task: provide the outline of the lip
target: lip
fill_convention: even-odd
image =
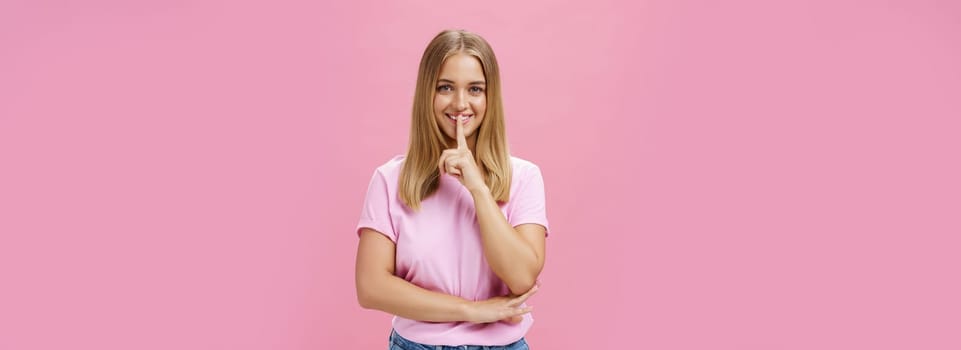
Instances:
[[[459,117],[464,115],[466,114],[461,114],[453,115],[448,113],[444,113],[445,117],[452,123],[456,124],[457,120],[454,118],[450,118],[453,116]],[[471,121],[475,116],[474,114],[467,114],[468,118],[464,121],[465,124]]]

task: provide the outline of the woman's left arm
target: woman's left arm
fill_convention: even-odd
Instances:
[[[512,294],[520,295],[531,289],[535,284],[544,265],[546,228],[538,224],[522,224],[515,227],[511,227],[488,188],[484,186],[470,191],[474,199],[476,214],[480,228],[484,254],[489,265],[493,271],[509,288]]]
[[[474,157],[468,146],[462,122],[456,123],[456,136],[458,148],[445,150],[437,161],[440,174],[450,174],[469,190],[474,200],[476,214],[480,228],[484,253],[486,259],[493,272],[507,285],[513,295],[521,295],[530,290],[535,284],[544,264],[546,227],[536,224],[521,224],[513,228],[504,216],[479,170]]]

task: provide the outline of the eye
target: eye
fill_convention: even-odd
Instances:
[[[473,93],[477,94],[485,92],[484,91],[484,89],[478,86],[474,86],[470,88],[470,92]]]
[[[442,92],[447,92],[452,91],[452,86],[448,84],[444,84],[437,87],[437,91]]]

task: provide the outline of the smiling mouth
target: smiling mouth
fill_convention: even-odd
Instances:
[[[465,122],[468,121],[474,117],[474,115],[472,114],[462,114],[454,115],[445,113],[445,116],[450,120],[456,122],[459,118],[463,118]]]

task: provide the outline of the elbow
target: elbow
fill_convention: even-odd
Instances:
[[[504,276],[503,280],[513,295],[520,295],[526,293],[538,284],[538,278],[543,268],[543,259],[537,259],[528,266],[520,267],[514,269],[503,275]]]
[[[521,269],[515,270],[513,274],[507,275],[508,274],[503,275],[502,279],[510,291],[512,295],[521,295],[531,290],[537,283],[541,269],[541,265],[536,267],[533,267],[526,271]]]
[[[513,295],[521,295],[527,292],[532,288],[533,288],[533,284],[523,284],[525,285],[521,285],[509,286],[509,288],[512,296]]]
[[[535,276],[528,276],[530,277],[518,278],[506,284],[508,287],[512,295],[520,295],[525,293],[531,290],[535,286],[537,281]]]
[[[370,309],[381,310],[384,305],[386,294],[385,290],[391,285],[390,280],[392,275],[385,273],[368,273],[366,274],[361,274],[355,277],[357,301],[360,306],[365,309]]]
[[[367,295],[363,292],[359,290],[357,292],[357,297],[358,305],[363,308],[366,309],[371,309],[372,307],[372,302],[370,296]]]
[[[541,270],[541,266],[532,267],[529,269],[518,269],[502,274],[498,274],[507,286],[512,295],[519,295],[529,292],[537,283],[537,278],[540,274]]]
[[[356,288],[357,299],[359,306],[365,309],[374,309],[376,304],[375,297],[375,293],[373,293],[374,288],[370,287],[369,283],[365,283],[358,281]]]

